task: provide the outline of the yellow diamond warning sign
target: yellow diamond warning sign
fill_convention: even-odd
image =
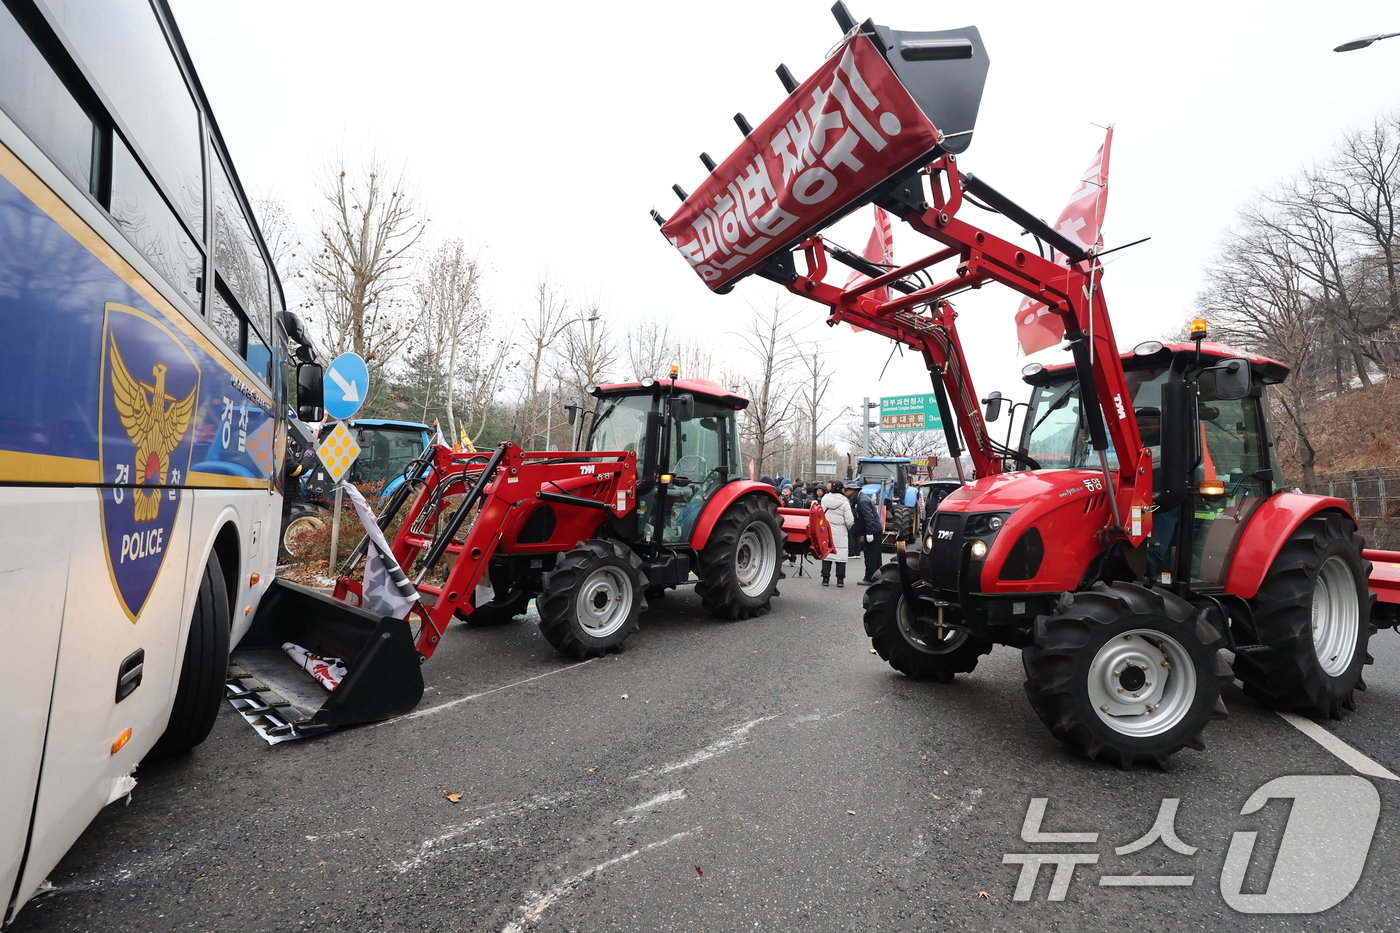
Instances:
[[[361,449],[343,422],[336,422],[335,426],[331,429],[318,447],[316,452],[332,481],[339,484],[361,452]]]

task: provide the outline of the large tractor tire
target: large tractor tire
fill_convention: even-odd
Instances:
[[[991,642],[974,636],[966,631],[939,626],[939,617],[918,618],[902,592],[897,564],[891,563],[884,566],[864,597],[864,626],[878,655],[898,671],[916,680],[932,680],[942,683],[951,682],[955,674],[972,672],[982,656],[988,654],[993,646]],[[961,623],[963,618],[956,606],[944,607],[943,621]]]
[[[644,605],[643,590],[647,582],[637,555],[619,543],[601,539],[590,539],[563,556],[544,582],[543,594],[537,600],[541,633],[561,654],[580,660],[596,657],[610,651],[620,651],[625,640],[638,626],[638,616]]]
[[[298,562],[309,560],[316,556],[312,551],[311,545],[318,533],[326,526],[327,514],[325,510],[317,506],[298,502],[290,507],[288,517],[282,528],[279,556],[281,562],[293,561]]]
[[[153,757],[166,757],[187,752],[205,740],[213,727],[223,695],[230,651],[231,613],[227,585],[218,555],[211,553],[200,581],[170,719],[165,731],[152,749]]]
[[[695,586],[705,608],[716,617],[727,620],[742,620],[768,612],[782,575],[783,533],[774,505],[756,496],[740,499],[731,505],[715,526],[704,549],[699,555],[700,582]]]
[[[1202,731],[1212,718],[1223,718],[1226,711],[1219,692],[1232,676],[1220,650],[1226,645],[1225,633],[1189,603],[1169,591],[1126,583],[1096,584],[1092,590],[1063,595],[1054,613],[1035,619],[1033,644],[1023,650],[1027,695],[1037,715],[1059,741],[1092,760],[1103,758],[1128,768],[1138,761],[1151,761],[1165,768],[1171,755],[1184,747],[1203,749]]]
[[[1285,543],[1253,601],[1260,648],[1239,650],[1234,666],[1247,694],[1279,710],[1302,710],[1340,720],[1343,709],[1354,709],[1354,690],[1365,689],[1361,668],[1372,661],[1366,649],[1374,629],[1369,619],[1373,598],[1366,587],[1371,565],[1362,558],[1363,543],[1350,521],[1336,513],[1314,516],[1303,523]]]
[[[902,541],[908,543],[914,541],[914,509],[901,503],[896,502],[888,506],[886,512],[886,530],[893,533],[895,542]]]

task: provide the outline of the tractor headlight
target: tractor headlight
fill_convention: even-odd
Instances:
[[[970,538],[992,537],[998,533],[1011,513],[1007,512],[990,512],[969,515],[963,533]]]
[[[979,560],[985,557],[988,552],[988,544],[984,541],[979,539],[971,542],[970,549],[970,553],[973,558]]]
[[[927,535],[924,540],[924,546],[926,551],[932,551],[934,544],[934,537],[931,535]]]

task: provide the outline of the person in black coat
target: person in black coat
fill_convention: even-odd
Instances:
[[[883,531],[877,512],[872,501],[860,491],[862,485],[854,480],[844,483],[843,492],[850,499],[855,516],[855,524],[851,530],[851,554],[864,553],[865,574],[857,585],[868,585],[874,582],[882,563],[881,539]]]

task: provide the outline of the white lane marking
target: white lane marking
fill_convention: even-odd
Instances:
[[[538,796],[522,801],[510,803],[495,812],[449,827],[445,832],[421,842],[416,853],[403,861],[390,861],[390,867],[400,874],[421,867],[429,861],[451,852],[488,845],[490,840],[482,840],[450,846],[446,844],[483,825],[503,818],[553,806],[576,795],[571,792],[556,795]]]
[[[493,693],[519,686],[544,678],[575,669],[590,664],[599,659],[595,658],[537,675],[523,680],[500,686],[471,695],[459,698],[436,706],[414,711],[403,716],[388,720],[376,725],[386,725],[397,722],[419,718],[440,712],[469,701],[483,697]]]
[[[637,780],[645,777],[662,775],[693,766],[747,744],[749,732],[759,724],[775,719],[775,716],[767,716],[752,720],[733,729],[724,736],[684,760],[666,765],[642,770],[630,776],[627,780]]]
[[[502,933],[524,933],[526,926],[537,921],[545,910],[570,891],[589,878],[611,867],[629,861],[641,854],[690,836],[701,829],[697,826],[603,862],[565,879],[543,893],[531,892],[526,903],[517,908],[518,917],[508,922],[502,929]]]
[[[664,793],[644,802],[629,808],[630,811],[648,811],[675,800],[685,799],[686,793],[684,789],[679,789]]]
[[[686,797],[685,789],[678,789],[673,791],[667,792],[629,808],[627,813],[613,820],[613,825],[618,826],[639,822],[645,819],[650,812],[663,805]]]
[[[1358,772],[1370,776],[1400,782],[1400,777],[1339,738],[1321,725],[1309,719],[1292,713],[1276,711],[1279,716]]]

